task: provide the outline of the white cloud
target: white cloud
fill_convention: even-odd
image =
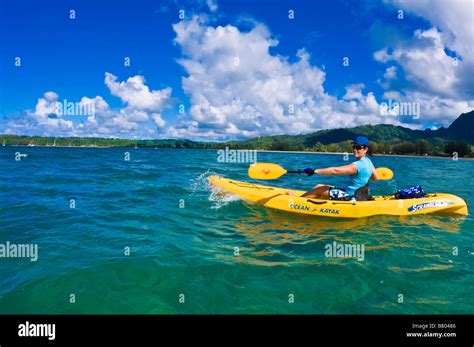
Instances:
[[[384,48],[374,52],[374,59],[380,62],[388,62],[391,58],[388,52],[387,53],[387,48]]]
[[[122,101],[126,103],[131,107],[135,109],[153,111],[160,111],[167,106],[170,100],[172,89],[168,88],[161,90],[150,91],[149,87],[145,83],[144,77],[139,75],[128,78],[126,82],[117,82],[117,77],[110,73],[106,72],[105,75],[105,83],[109,89],[112,95],[119,97]]]
[[[403,72],[403,76],[409,84],[399,91],[393,91],[394,82],[399,76],[388,71],[392,66],[388,67],[384,76],[386,81],[379,81],[380,85],[387,90],[383,96],[399,101],[416,102],[420,104],[422,112],[419,122],[431,121],[441,125],[447,126],[461,113],[472,110],[474,106],[474,82],[472,78],[474,74],[474,32],[472,24],[474,19],[474,1],[431,1],[423,0],[413,1],[387,0],[386,2],[411,14],[422,17],[431,22],[432,28],[425,30],[420,29],[415,30],[412,38],[404,41],[397,41],[393,47],[386,47],[374,53],[374,59],[382,63],[396,62]],[[448,54],[447,50],[454,52],[455,56]]]
[[[390,55],[385,48],[373,54],[375,59],[385,63],[392,61],[396,61],[403,69],[407,79],[414,87],[447,96],[452,96],[456,94],[455,84],[457,79],[454,59],[445,53],[440,33],[435,27],[425,31],[420,30],[416,30],[414,34],[414,42],[407,43],[394,48]],[[389,67],[384,76],[387,78],[394,78],[395,72]]]
[[[58,100],[58,95],[51,91],[44,93],[43,97],[38,99],[36,106],[34,111],[28,111],[28,116],[35,120],[40,127],[45,128],[49,128],[53,131],[59,131],[63,132],[72,129],[73,125],[73,122],[69,120],[64,120],[59,112],[58,112],[60,104]]]
[[[379,114],[379,106],[372,92],[365,95],[359,90],[349,89],[364,86],[360,84],[350,87],[342,101],[326,93],[323,85],[326,73],[321,69],[310,64],[310,55],[303,48],[297,52],[297,61],[291,64],[286,57],[270,54],[269,49],[278,45],[278,41],[273,39],[265,26],[257,23],[254,28],[246,33],[231,25],[213,27],[208,25],[205,18],[194,16],[191,20],[181,21],[173,26],[176,33],[175,41],[182,48],[183,58],[178,61],[186,71],[188,76],[183,78],[182,85],[191,102],[190,119],[184,120],[168,129],[170,135],[222,138],[233,136],[244,137],[285,133],[293,134],[306,133],[317,129],[356,125],[371,122],[383,122]]]
[[[395,66],[391,66],[387,68],[383,76],[387,79],[393,79],[397,77],[397,67]]]
[[[21,117],[9,120],[4,127],[4,133],[16,133],[32,135],[71,136],[139,137],[157,136],[156,127],[164,127],[166,123],[162,118],[160,112],[171,104],[171,88],[166,88],[160,91],[150,91],[142,76],[135,76],[128,78],[126,82],[117,82],[117,77],[109,73],[105,73],[105,84],[109,87],[111,94],[120,97],[122,101],[126,103],[125,107],[118,109],[112,109],[102,96],[91,98],[83,96],[78,103],[83,109],[93,110],[92,114],[82,115],[73,115],[67,121],[58,110],[61,105],[58,94],[50,91],[45,93],[38,101],[34,111],[28,110]],[[93,107],[84,107],[93,105]]]
[[[429,20],[432,24],[440,28],[443,33],[443,41],[448,48],[459,53],[465,59],[473,58],[474,52],[474,31],[472,26],[474,19],[474,2],[471,0],[459,0],[449,1],[439,0],[435,1],[431,0],[419,0],[415,1],[395,0],[388,0],[388,2],[399,8]]]
[[[151,115],[153,120],[155,123],[159,128],[163,128],[165,126],[166,122],[162,119],[161,115],[157,113],[154,113]]]
[[[210,11],[213,12],[217,11],[218,8],[217,3],[215,0],[206,0],[207,6],[208,6]]]
[[[59,95],[51,91],[47,91],[42,97],[38,99],[34,110],[28,110],[24,112],[21,117],[15,117],[14,119],[10,119],[2,125],[2,132],[10,134],[22,134],[51,135],[58,134],[56,135],[70,136],[70,134],[74,134],[74,123],[70,120],[64,120],[60,112],[58,112],[60,104],[58,100]]]
[[[454,119],[458,117],[462,113],[464,113],[474,109],[474,100],[465,100],[441,96],[435,94],[411,90],[406,96],[399,99],[396,99],[397,101],[416,102],[420,104],[421,112],[420,118],[422,123],[433,122],[446,127],[450,125]]]
[[[58,98],[58,94],[54,93],[56,92],[48,91],[50,92],[45,92],[43,97],[46,101],[51,102],[55,102]]]
[[[384,92],[383,97],[385,99],[387,99],[400,100],[402,97],[401,93],[397,91],[389,90],[391,91],[388,91]]]
[[[346,86],[346,93],[343,97],[343,99],[348,100],[355,99],[359,100],[363,98],[362,90],[363,88],[364,90],[365,86],[363,83],[357,83],[359,84],[354,84]]]
[[[117,77],[109,73],[105,73],[105,83],[108,87],[112,95],[120,97],[127,105],[119,110],[112,110],[102,97],[98,96],[94,99],[87,99],[87,101],[94,100],[96,112],[94,116],[88,117],[87,122],[84,126],[84,131],[92,132],[97,135],[104,135],[124,137],[131,136],[156,136],[156,126],[163,127],[166,123],[161,117],[160,112],[171,105],[171,88],[153,91],[146,85],[143,76],[133,76],[129,78],[124,82],[117,82]]]

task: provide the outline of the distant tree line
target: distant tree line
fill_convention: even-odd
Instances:
[[[450,141],[443,144],[434,145],[425,140],[420,140],[415,142],[407,141],[403,141],[398,143],[374,142],[371,144],[374,154],[412,155],[418,155],[422,156],[426,155],[439,156],[452,156],[455,152],[460,157],[464,157],[469,156],[474,157],[474,152],[471,145],[464,141]],[[319,142],[308,148],[301,144],[294,146],[289,141],[279,140],[271,144],[270,148],[258,148],[281,151],[306,151],[321,152],[352,153],[352,146],[350,141],[346,141],[340,143],[322,144]]]
[[[221,149],[227,147],[234,149],[251,149],[264,150],[287,151],[329,152],[344,153],[352,153],[351,140],[335,143],[323,144],[318,141],[314,143],[305,143],[304,137],[298,136],[282,136],[257,138],[244,141],[212,142],[201,142],[186,140],[167,139],[163,140],[143,140],[100,138],[79,138],[73,137],[65,138],[20,136],[14,135],[0,135],[0,147],[3,143],[7,146],[13,145],[58,146],[107,147],[141,147],[183,149]],[[417,141],[371,142],[374,154],[415,155],[451,156],[455,153],[460,157],[474,157],[473,147],[465,141],[439,141],[434,144],[423,139]]]

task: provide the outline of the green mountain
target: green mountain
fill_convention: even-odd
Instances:
[[[310,134],[293,136],[285,135],[262,137],[255,138],[239,142],[230,142],[233,144],[239,144],[239,147],[256,147],[285,142],[291,147],[301,147],[310,148],[316,146],[317,144],[326,145],[345,142],[357,135],[363,135],[368,137],[372,141],[376,143],[386,143],[415,142],[423,140],[433,145],[439,145],[451,140],[463,140],[474,145],[474,110],[459,117],[447,128],[442,128],[435,130],[428,129],[424,130],[414,130],[400,126],[389,125],[385,124],[375,125],[366,125],[349,128],[341,128],[325,130],[321,130]]]
[[[432,144],[441,144],[447,140],[446,133],[446,129],[440,129],[435,131],[429,130],[422,131],[405,128],[400,126],[386,125],[364,125],[351,128],[342,128],[319,131],[305,135],[290,136],[286,135],[263,137],[255,138],[239,142],[232,142],[241,147],[257,147],[262,146],[266,147],[270,144],[288,143],[289,147],[298,147],[311,148],[319,144],[326,145],[345,142],[353,138],[357,135],[363,135],[369,138],[372,142],[379,143],[395,143],[407,141],[413,142],[424,140]]]
[[[450,139],[459,140],[463,140],[471,144],[474,144],[474,111],[470,111],[472,112],[461,114],[447,129],[447,135]]]

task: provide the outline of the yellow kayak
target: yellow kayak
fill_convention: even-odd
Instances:
[[[287,189],[268,186],[233,180],[217,176],[209,176],[211,186],[216,189],[237,195],[247,201],[259,204],[274,209],[295,213],[318,216],[342,218],[358,218],[379,215],[395,215],[399,216],[438,213],[468,215],[467,203],[461,198],[452,194],[438,193],[428,194],[426,198],[408,199],[395,199],[393,195],[389,196],[375,196],[371,201],[344,201],[313,199],[300,197],[305,191]]]

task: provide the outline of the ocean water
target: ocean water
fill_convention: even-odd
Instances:
[[[122,313],[181,314],[228,313],[233,314],[280,313],[378,313],[383,314],[474,313],[474,222],[472,214],[465,218],[432,216],[390,217],[381,216],[354,220],[318,219],[269,210],[246,203],[233,196],[224,197],[213,193],[208,186],[207,177],[214,174],[241,180],[249,180],[246,174],[248,164],[218,163],[217,151],[156,149],[0,147],[0,244],[37,244],[38,261],[27,258],[0,258],[0,313]],[[374,157],[375,166],[388,166],[396,173],[393,181],[372,183],[372,194],[388,194],[399,188],[420,184],[429,192],[450,192],[474,202],[474,161],[422,158]],[[258,153],[258,160],[278,163],[288,169],[341,165],[346,163],[341,155],[321,155],[278,153]],[[344,178],[286,175],[270,184],[305,189],[319,183],[344,184]],[[334,242],[363,244],[365,248],[364,260],[325,257],[325,246]],[[14,160],[17,151],[28,155],[19,161]],[[126,151],[130,153],[130,161],[124,160]]]

